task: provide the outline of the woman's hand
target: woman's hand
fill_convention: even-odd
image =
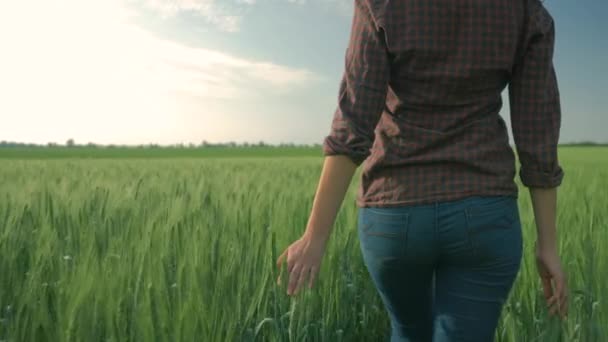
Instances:
[[[280,285],[283,260],[286,258],[289,275],[288,295],[296,294],[309,276],[309,288],[312,288],[320,268],[322,258],[333,227],[336,216],[347,191],[352,178],[358,166],[347,155],[331,155],[325,157],[320,179],[313,203],[310,216],[304,233],[301,238],[292,243],[278,258],[277,263],[279,270],[279,276],[276,283]]]
[[[309,275],[309,288],[312,288],[314,282],[317,276],[326,247],[326,241],[322,239],[316,239],[305,234],[299,239],[294,242],[281,254],[277,260],[277,265],[280,274],[282,269],[283,259],[287,257],[287,269],[289,273],[289,279],[287,295],[297,294]],[[280,285],[281,275],[278,276],[277,285]]]
[[[550,314],[554,315],[557,311],[563,319],[567,316],[568,304],[568,290],[566,277],[562,269],[559,256],[556,249],[552,248],[544,250],[537,246],[536,251],[536,259],[537,267],[542,283],[544,295],[548,305]]]

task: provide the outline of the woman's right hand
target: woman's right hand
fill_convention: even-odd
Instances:
[[[536,253],[536,261],[537,267],[541,280],[545,299],[546,299],[550,315],[557,313],[563,318],[567,318],[568,302],[568,290],[566,277],[562,269],[560,259],[556,248],[542,249],[537,244]]]

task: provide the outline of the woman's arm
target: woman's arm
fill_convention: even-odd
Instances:
[[[541,251],[557,252],[556,216],[557,188],[550,188],[546,189],[542,188],[530,188],[530,193],[537,231],[537,248]]]
[[[335,219],[351,182],[353,176],[356,171],[357,166],[349,157],[342,155],[325,156],[323,167],[318,185],[313,203],[311,212],[304,236],[321,242],[325,244],[330,236]]]
[[[332,120],[330,132],[323,141],[322,150],[325,160],[308,224],[304,235],[323,241],[328,239],[335,219],[355,171],[371,153],[375,135],[374,131],[380,119],[385,106],[390,76],[390,62],[384,29],[379,26],[371,10],[373,2],[365,0],[356,0],[349,42],[345,58],[345,69],[340,84],[338,104]]]
[[[350,157],[343,155],[325,156],[323,167],[306,230],[302,237],[290,245],[277,259],[277,268],[282,269],[282,263],[286,258],[289,277],[287,293],[291,295],[296,294],[308,277],[310,289],[317,276],[325,249],[336,217],[357,166]],[[281,274],[276,283],[281,285]]]
[[[558,159],[558,144],[561,122],[561,109],[559,89],[553,59],[555,36],[555,25],[551,15],[539,0],[529,1],[529,13],[523,57],[514,67],[509,89],[511,120],[513,135],[521,165],[520,176],[523,185],[529,187],[537,230],[536,259],[545,297],[551,313],[559,312],[564,318],[567,314],[568,302],[568,291],[566,277],[562,269],[557,247],[556,216],[557,187],[561,185],[564,175]]]
[[[345,68],[339,89],[338,106],[334,114],[329,135],[324,139],[322,151],[325,158],[322,172],[305,232],[302,237],[291,244],[277,259],[279,269],[286,258],[289,275],[288,294],[295,294],[308,277],[311,288],[319,271],[321,262],[335,219],[356,169],[370,154],[375,136],[374,130],[378,123],[385,105],[390,74],[389,58],[383,29],[378,26],[371,11],[369,0],[355,0],[351,32],[345,58]]]
[[[537,231],[537,239],[535,251],[536,262],[541,279],[544,295],[548,305],[550,314],[554,314],[558,312],[564,319],[567,315],[568,309],[568,288],[566,276],[562,270],[560,258],[558,252],[556,225],[557,187],[552,188],[530,188],[530,192]]]

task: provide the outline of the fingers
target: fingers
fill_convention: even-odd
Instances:
[[[316,267],[312,267],[310,273],[309,284],[309,288],[312,288],[314,283],[316,280],[318,272],[318,268]]]
[[[276,264],[279,269],[281,275],[282,271],[282,266],[284,259],[287,259],[287,269],[288,273],[292,273],[293,269],[294,269],[295,263],[293,256],[289,252],[289,248],[287,248],[279,257]],[[280,274],[277,280],[277,285],[280,285]]]
[[[547,300],[548,301],[553,295],[553,289],[550,277],[541,277],[542,284],[543,288],[543,293],[546,301]]]
[[[566,318],[568,313],[568,303],[569,293],[566,280],[565,282],[564,280],[564,293],[563,298],[561,303],[563,310],[562,309],[563,315],[563,317]]]
[[[545,298],[549,292],[549,296],[547,302],[547,306],[549,310],[549,315],[554,315],[559,308],[559,304],[560,294],[558,286],[553,290],[553,284],[550,277],[546,277],[548,278],[543,278],[543,286],[545,289]],[[551,290],[547,291],[547,286]]]
[[[557,299],[557,304],[559,311],[561,317],[564,318],[567,313],[567,296],[568,298],[566,280],[563,275],[557,279],[556,284],[556,292],[558,300]]]
[[[295,265],[294,258],[292,254],[293,253],[289,253],[289,248],[282,253],[277,262],[278,267],[280,268],[282,264],[282,259],[287,259],[287,267],[288,273],[292,271]]]
[[[294,294],[297,294],[301,288],[303,288],[306,281],[307,276],[309,280],[308,285],[309,288],[312,288],[316,279],[318,272],[318,268],[313,266],[307,267],[309,266],[304,266],[306,267],[302,267],[298,277],[298,280],[294,290]]]
[[[283,269],[282,268],[283,261],[285,257],[288,252],[288,249],[287,249],[277,258],[276,265],[279,270],[279,275],[277,279],[277,285],[281,286],[281,277]]]
[[[290,277],[288,285],[288,289],[287,293],[288,295],[292,295],[299,281],[300,274],[302,270],[300,265],[296,265],[290,273]]]
[[[558,299],[557,295],[552,295],[547,301],[547,306],[551,309],[552,306],[556,303]]]
[[[284,258],[288,251],[288,249],[284,249],[286,250],[278,257],[276,262],[277,268],[281,269],[282,263]]]
[[[294,294],[297,294],[305,281],[306,277],[308,276],[310,272],[310,268],[306,266],[302,268],[300,273],[298,279],[297,283],[294,289]]]
[[[556,294],[549,299],[547,303],[550,315],[554,315],[558,309],[558,298]]]
[[[543,295],[547,303],[547,307],[550,315],[553,315],[554,309],[554,305],[558,298],[553,288],[552,279],[550,276],[541,276],[541,282],[543,290]]]
[[[276,264],[279,269],[279,275],[276,281],[277,285],[281,285],[283,266],[286,260],[286,268],[288,273],[287,288],[287,295],[294,295],[298,293],[301,288],[305,287],[308,277],[308,285],[311,289],[317,276],[319,265],[318,258],[314,254],[320,251],[314,249],[307,254],[306,251],[302,251],[301,246],[294,243],[283,252],[277,259]]]
[[[568,315],[568,296],[566,295],[563,300],[561,305],[562,310],[561,311],[563,320],[564,319],[566,319]]]
[[[567,314],[568,304],[568,292],[565,278],[563,276],[559,276],[555,281],[555,290],[547,301],[548,306],[550,315],[554,315],[558,312],[562,319],[566,318]]]

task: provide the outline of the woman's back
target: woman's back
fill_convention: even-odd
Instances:
[[[402,204],[418,204],[457,199],[472,195],[517,195],[514,154],[508,143],[508,133],[503,119],[498,115],[503,105],[501,93],[508,85],[513,133],[522,164],[520,175],[525,185],[554,186],[560,184],[563,173],[557,162],[556,150],[560,119],[559,95],[552,61],[554,30],[552,18],[539,0],[474,0],[357,0],[351,37],[346,58],[346,68],[340,89],[339,106],[335,113],[331,131],[323,145],[325,155],[347,154],[359,165],[365,160],[357,201],[358,206],[394,206]]]
[[[330,132],[323,144],[325,159],[306,232],[279,257],[278,265],[285,256],[290,271],[289,292],[296,290],[310,274],[311,284],[316,276],[331,228],[356,167],[365,161],[357,198],[358,211],[357,228],[363,260],[391,320],[391,341],[489,341],[493,339],[501,311],[519,271],[523,253],[523,239],[515,179],[515,160],[505,123],[499,115],[502,91],[508,86],[513,133],[521,164],[520,175],[523,184],[529,187],[538,235],[535,255],[544,295],[551,313],[559,312],[564,317],[567,312],[567,284],[557,252],[556,233],[556,187],[562,182],[563,172],[556,159],[560,124],[560,100],[552,59],[554,39],[553,19],[538,0],[355,0],[355,10],[339,97]]]
[[[388,93],[388,106],[392,113],[403,116],[410,122],[428,129],[444,131],[460,126],[463,122],[488,115],[499,105],[501,93],[507,85],[514,64],[523,27],[523,2],[510,0],[482,1],[455,1],[449,0],[413,1],[389,1],[387,8],[377,14],[383,16],[376,21],[385,31],[387,48],[392,57],[390,87],[394,90]]]

